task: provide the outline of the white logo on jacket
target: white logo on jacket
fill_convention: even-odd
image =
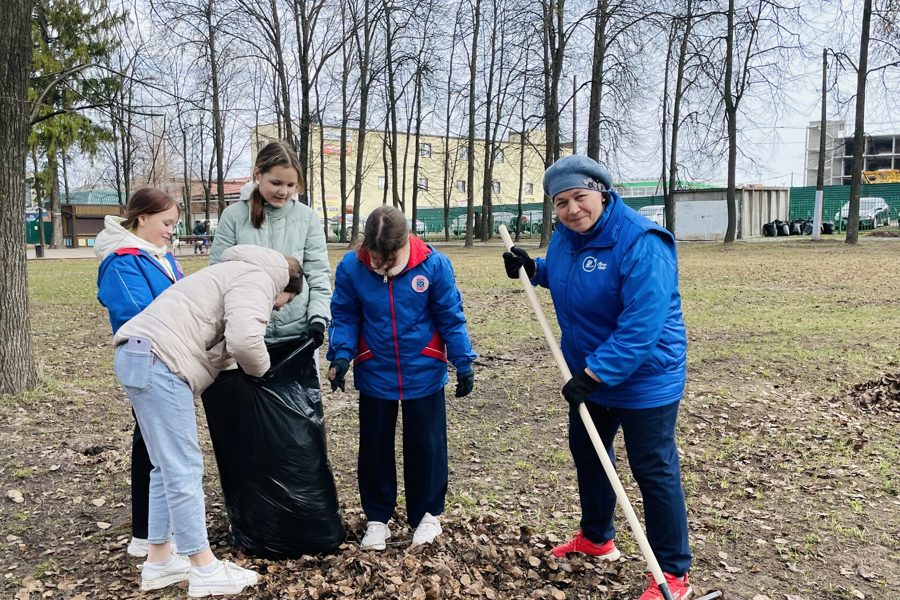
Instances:
[[[426,276],[422,275],[417,275],[412,279],[411,284],[413,290],[419,293],[423,293],[428,289],[429,285],[429,281]]]
[[[585,272],[591,272],[597,269],[602,270],[606,270],[608,264],[598,260],[594,257],[588,255],[583,262],[582,267]]]

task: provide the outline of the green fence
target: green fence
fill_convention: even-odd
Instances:
[[[790,210],[789,219],[807,219],[812,218],[814,210],[816,187],[795,187],[790,189]],[[860,197],[882,197],[891,209],[891,220],[900,219],[900,184],[883,184],[861,185]],[[831,222],[835,220],[835,216],[849,199],[850,185],[836,185],[824,187],[822,218],[823,222]]]

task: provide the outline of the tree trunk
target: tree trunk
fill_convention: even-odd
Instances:
[[[545,168],[549,168],[560,156],[559,123],[559,84],[562,70],[565,47],[564,16],[564,8],[565,0],[549,0],[544,6],[544,39],[545,105],[546,141]],[[552,207],[551,199],[545,194],[543,210],[543,224],[540,243],[542,248],[547,246],[551,235]]]
[[[606,31],[608,19],[608,0],[598,0],[595,19],[594,42],[592,62],[592,76],[590,98],[587,151],[587,155],[591,158],[599,161],[600,149],[600,127],[602,114],[601,109],[606,51]]]
[[[306,0],[298,0],[294,5],[294,16],[298,47],[301,105],[299,140],[297,149],[298,159],[305,178],[308,167],[311,123],[310,116],[310,102],[309,98],[312,87],[310,75],[310,56],[311,36],[308,5]],[[310,191],[310,206],[312,204]]]
[[[60,201],[59,166],[56,148],[51,148],[48,152],[48,170],[50,177],[50,207],[52,230],[52,235],[50,247],[56,249],[64,247],[61,206]]]
[[[23,209],[25,205],[24,190],[25,163],[28,145],[29,119],[26,103],[20,100],[27,97],[32,55],[31,36],[31,22],[32,4],[31,0],[10,0],[5,3],[4,17],[0,23],[0,56],[5,57],[0,63],[0,83],[4,92],[0,97],[0,136],[4,149],[4,158],[0,163],[0,243],[4,257],[0,264],[0,394],[17,394],[34,388],[39,381],[33,353],[24,239]]]
[[[495,147],[492,137],[493,89],[494,80],[496,73],[495,67],[496,63],[498,18],[496,2],[495,1],[492,9],[491,40],[487,77],[487,84],[485,101],[484,160],[482,190],[481,239],[484,243],[489,239],[492,229],[491,225],[493,182],[493,171]]]
[[[481,0],[475,0],[473,30],[469,66],[469,84],[467,158],[467,210],[465,247],[473,247],[474,191],[474,153],[476,120],[475,119],[476,93],[477,56],[478,36],[480,27],[481,5]]]
[[[416,96],[415,107],[416,116],[415,118],[414,151],[415,153],[413,167],[413,185],[411,199],[411,230],[414,235],[418,235],[416,223],[419,186],[420,148],[422,117],[422,78],[421,65],[416,70],[414,95]]]
[[[684,91],[684,79],[688,49],[693,25],[693,5],[692,0],[687,0],[685,28],[679,49],[678,63],[672,111],[669,170],[669,183],[667,187],[667,195],[664,213],[665,226],[674,236],[676,231],[676,205],[675,201],[678,184],[677,180],[678,172],[678,144],[681,116],[681,107]]]
[[[350,46],[349,42],[345,42],[342,47],[341,116],[340,139],[340,153],[339,162],[340,172],[339,176],[340,186],[340,220],[339,239],[340,243],[346,243],[346,229],[343,216],[347,214],[347,161],[346,157],[348,121],[350,117],[349,112],[348,84],[350,64]],[[342,39],[347,39],[346,21],[347,11],[346,3],[341,2],[341,11]],[[326,231],[328,226],[328,216],[326,212],[325,216],[326,222]]]
[[[872,0],[864,0],[857,78],[857,88],[854,125],[854,143],[853,166],[848,210],[849,210],[846,239],[846,243],[855,245],[858,241],[861,178],[864,164],[865,103],[868,51],[872,5]]]
[[[388,112],[390,119],[390,127],[391,131],[389,147],[390,153],[390,181],[393,207],[401,207],[401,203],[398,185],[398,161],[397,148],[398,144],[397,123],[396,93],[395,88],[395,66],[392,59],[393,47],[393,39],[391,15],[391,2],[386,2],[385,7],[386,37],[386,65],[388,81]]]
[[[737,105],[735,101],[733,86],[734,40],[734,0],[729,0],[727,15],[726,49],[724,91],[727,128],[728,150],[727,186],[726,194],[727,214],[728,219],[724,242],[733,243],[736,238],[737,216],[736,201],[737,113]]]
[[[357,44],[360,66],[360,104],[357,146],[357,158],[355,167],[353,216],[353,229],[350,241],[351,245],[355,243],[359,234],[359,213],[361,201],[364,161],[364,152],[370,84],[370,68],[372,37],[373,37],[372,26],[369,20],[370,10],[370,0],[364,0],[364,10],[361,23],[357,21],[357,31],[360,26],[363,30],[363,41],[361,45],[357,37]],[[340,217],[344,221],[344,214]]]
[[[218,60],[216,44],[216,30],[212,18],[213,0],[208,0],[206,13],[207,21],[209,58],[212,90],[212,112],[216,170],[218,212],[220,216],[224,211],[226,206],[224,195],[224,134],[220,103],[220,88],[218,68]],[[206,206],[206,218],[209,218],[208,200]]]

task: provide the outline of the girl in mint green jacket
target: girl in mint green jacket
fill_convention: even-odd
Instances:
[[[301,293],[289,304],[272,315],[266,334],[266,340],[269,344],[297,338],[306,333],[315,339],[317,347],[323,343],[325,329],[330,319],[330,305],[331,289],[326,239],[318,218],[312,209],[298,201],[295,196],[304,191],[305,184],[296,154],[285,142],[277,141],[268,144],[259,151],[253,170],[253,178],[256,184],[249,196],[228,207],[220,217],[209,259],[210,265],[219,262],[225,249],[238,244],[249,244],[266,247],[297,258],[302,266],[306,281]]]

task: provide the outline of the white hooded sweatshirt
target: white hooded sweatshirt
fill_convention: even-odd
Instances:
[[[147,252],[161,264],[165,272],[174,282],[175,278],[170,262],[164,258],[168,251],[168,246],[156,246],[136,235],[122,226],[123,218],[115,215],[107,215],[104,220],[104,230],[97,235],[94,246],[95,253],[101,262],[111,253],[121,248],[135,248]]]

